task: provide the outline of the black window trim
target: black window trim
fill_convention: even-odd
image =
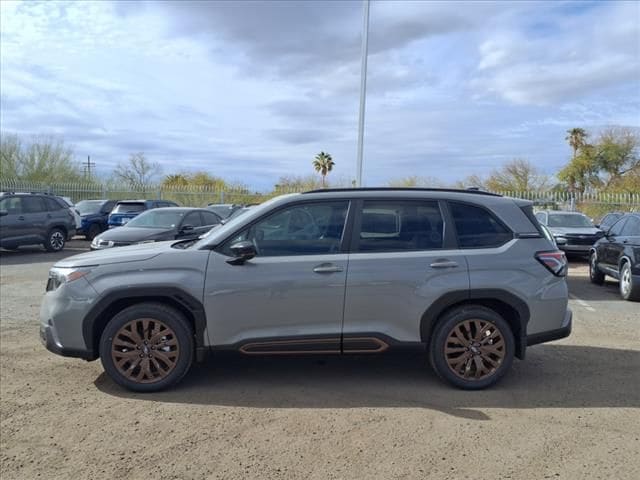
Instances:
[[[468,250],[491,249],[500,248],[517,237],[516,233],[488,208],[482,205],[476,203],[454,200],[446,200],[447,204],[447,208],[451,204],[459,204],[479,208],[487,212],[495,221],[506,229],[511,235],[512,237],[498,245],[470,247],[461,247],[458,242],[458,234],[453,215],[450,209],[448,208],[449,218],[450,224],[455,236],[455,242],[456,246],[455,249],[460,250]]]
[[[448,225],[449,224],[448,209],[445,201],[443,200],[430,197],[418,198],[394,197],[367,197],[365,198],[359,198],[353,202],[354,220],[350,233],[351,239],[349,246],[348,252],[355,254],[381,254],[410,252],[414,253],[419,252],[437,252],[445,250],[457,249],[455,237]],[[443,223],[443,244],[442,248],[436,249],[423,249],[409,250],[405,249],[364,252],[358,250],[360,241],[359,234],[362,222],[362,214],[365,201],[370,202],[416,203],[422,203],[429,202],[438,204]]]
[[[301,200],[284,204],[268,211],[259,217],[235,230],[210,249],[222,255],[228,256],[224,251],[233,238],[245,230],[251,228],[256,224],[273,215],[283,210],[290,208],[307,204],[338,203],[343,202],[347,202],[347,211],[344,229],[343,230],[339,251],[334,253],[310,254],[304,254],[317,256],[349,253],[348,246],[352,236],[353,226],[354,204],[356,200],[347,198],[329,198],[325,199],[321,199]],[[303,255],[283,255],[281,256],[294,257]]]

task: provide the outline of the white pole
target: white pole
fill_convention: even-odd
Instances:
[[[358,141],[357,158],[356,187],[362,187],[363,153],[364,127],[365,112],[366,90],[367,61],[368,51],[369,10],[370,0],[363,0],[364,5],[363,20],[362,45],[361,64],[361,76],[360,95]]]

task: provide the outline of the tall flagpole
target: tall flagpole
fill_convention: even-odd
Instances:
[[[358,142],[357,155],[356,187],[362,187],[363,155],[364,126],[365,112],[366,90],[367,61],[368,51],[369,10],[370,4],[370,0],[363,0],[364,7],[363,16],[362,46],[361,63],[360,105],[359,110]]]

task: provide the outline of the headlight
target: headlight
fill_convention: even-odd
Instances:
[[[91,243],[91,246],[97,247],[99,242],[99,240],[97,236],[95,237],[94,237]]]
[[[46,290],[49,291],[57,289],[62,283],[69,283],[83,277],[89,273],[96,266],[91,266],[87,267],[66,267],[68,268],[54,267],[49,270],[49,278],[47,284]]]

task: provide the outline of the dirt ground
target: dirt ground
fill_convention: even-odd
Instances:
[[[86,243],[73,241],[64,254],[46,254],[40,251],[0,252],[0,478],[5,479],[94,479],[98,478],[211,479],[277,478],[288,479],[432,479],[484,478],[489,479],[640,479],[640,304],[620,301],[614,281],[601,288],[589,284],[585,264],[572,264],[570,280],[575,331],[568,339],[528,349],[526,361],[515,361],[512,370],[498,386],[483,392],[462,392],[442,384],[426,366],[426,359],[416,354],[391,354],[375,357],[254,358],[229,356],[211,358],[205,365],[195,367],[177,389],[157,394],[132,394],[116,386],[104,375],[100,363],[59,357],[46,351],[38,340],[38,312],[48,269],[56,260],[86,248]]]

